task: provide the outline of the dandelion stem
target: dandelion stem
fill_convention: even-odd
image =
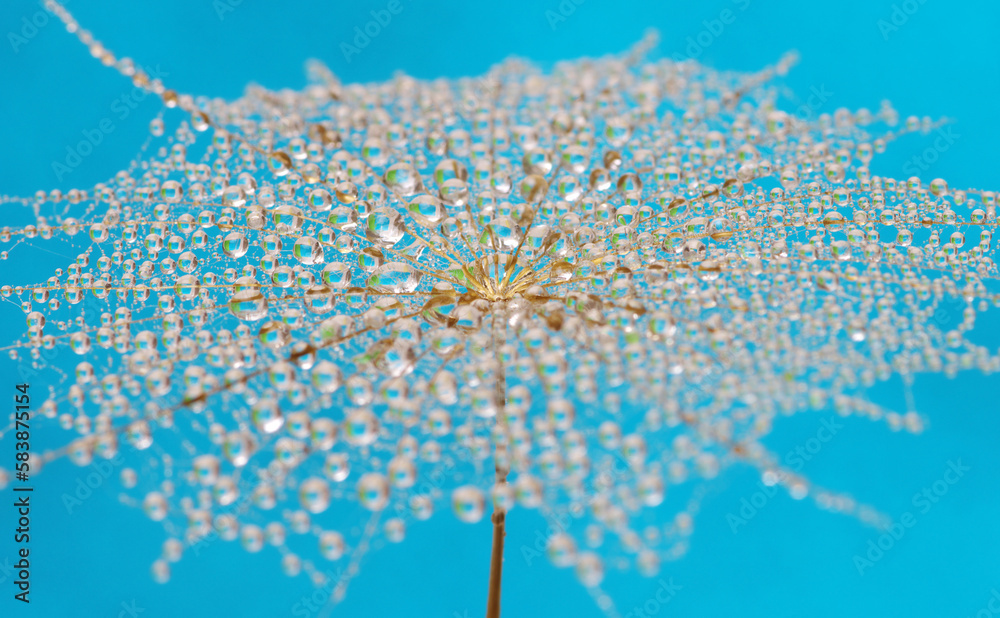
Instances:
[[[492,517],[493,525],[493,537],[486,618],[500,618],[501,579],[502,573],[504,541],[505,533],[505,512],[499,505],[495,505]],[[498,483],[506,482],[504,474],[502,479],[498,472]]]
[[[501,579],[502,573],[506,513],[501,503],[495,499],[492,518],[493,526],[493,537],[486,618],[500,618]],[[501,350],[506,340],[506,316],[502,309],[498,313],[496,305],[491,312],[492,323],[493,347],[497,363],[496,367],[496,397],[497,411],[496,416],[497,424],[502,430],[496,440],[506,440],[507,421],[505,408],[506,400],[506,377],[501,355]],[[498,443],[494,445],[496,481],[498,487],[506,484],[509,470],[509,466],[506,461],[506,443]]]

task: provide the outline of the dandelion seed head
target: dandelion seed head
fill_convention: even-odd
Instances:
[[[922,431],[925,420],[913,410],[898,415],[867,401],[864,389],[891,376],[1000,370],[999,357],[972,336],[977,316],[1000,303],[992,237],[996,224],[996,193],[873,175],[868,164],[893,139],[928,127],[899,119],[891,106],[801,118],[783,111],[775,80],[795,62],[792,55],[755,74],[723,73],[689,62],[650,59],[647,40],[623,55],[558,63],[549,73],[515,58],[474,79],[422,81],[402,74],[382,84],[344,84],[318,62],[309,63],[306,89],[271,91],[255,86],[234,102],[180,95],[100,46],[101,58],[162,98],[166,110],[150,125],[150,148],[107,183],[15,200],[39,213],[32,224],[0,230],[0,241],[11,245],[63,235],[86,246],[77,258],[39,285],[2,286],[1,294],[26,312],[26,336],[7,351],[40,367],[40,350],[68,349],[73,356],[41,410],[63,429],[66,446],[42,458],[67,457],[80,466],[124,452],[143,473],[122,473],[123,488],[172,539],[151,573],[164,582],[186,548],[216,537],[235,539],[251,554],[276,545],[288,576],[313,569],[300,555],[336,562],[364,554],[372,538],[402,542],[408,527],[436,515],[473,523],[485,520],[487,496],[499,511],[537,510],[555,525],[545,550],[550,560],[596,589],[610,570],[634,570],[649,577],[687,552],[704,486],[735,464],[756,467],[764,482],[827,509],[874,521],[866,506],[790,472],[761,443],[778,416],[820,410],[886,422],[890,430]],[[83,38],[69,14],[56,4],[56,12]]]

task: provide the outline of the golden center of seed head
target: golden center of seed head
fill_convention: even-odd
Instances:
[[[524,267],[513,272],[508,271],[505,266],[505,257],[495,257],[491,256],[476,260],[464,268],[470,292],[486,301],[493,302],[507,301],[541,281],[542,276],[530,267]]]

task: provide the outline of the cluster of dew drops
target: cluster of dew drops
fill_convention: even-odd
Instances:
[[[178,94],[106,49],[56,4],[51,5],[95,56],[161,98],[167,109],[151,124],[151,146],[113,179],[90,188],[2,199],[36,213],[35,223],[0,232],[7,246],[64,236],[84,251],[44,283],[0,288],[27,316],[27,335],[6,348],[12,358],[46,371],[56,383],[38,413],[63,427],[64,443],[31,459],[36,468],[63,456],[80,466],[124,456],[122,500],[162,523],[169,537],[151,570],[158,581],[168,581],[172,564],[200,543],[237,540],[249,553],[276,547],[284,572],[327,584],[331,564],[350,563],[345,581],[368,546],[402,541],[409,528],[441,511],[462,522],[487,522],[490,512],[538,511],[550,524],[546,554],[556,566],[573,568],[583,585],[597,590],[609,569],[652,575],[686,552],[705,485],[734,463],[756,467],[765,483],[877,527],[885,516],[844,493],[817,487],[761,445],[776,417],[823,409],[884,423],[891,431],[920,432],[925,420],[912,409],[893,412],[866,399],[868,387],[897,375],[908,385],[922,374],[1000,371],[1000,356],[974,341],[976,317],[1000,304],[992,246],[996,193],[872,175],[868,163],[900,135],[933,129],[930,119],[901,119],[888,103],[873,111],[838,109],[806,120],[781,111],[776,80],[790,68],[792,56],[756,74],[722,73],[688,62],[649,59],[650,39],[619,56],[559,63],[549,72],[509,59],[478,79],[421,81],[401,74],[383,83],[343,85],[319,62],[308,65],[310,84],[302,91],[250,88],[234,102]]]

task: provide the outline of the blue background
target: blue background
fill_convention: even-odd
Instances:
[[[168,84],[182,92],[235,99],[250,81],[275,89],[304,86],[304,60],[319,57],[346,82],[383,80],[398,70],[421,77],[476,75],[512,53],[544,63],[622,51],[651,27],[659,28],[661,54],[686,53],[690,38],[710,41],[696,59],[717,68],[754,71],[796,48],[802,61],[784,81],[794,102],[804,103],[815,86],[832,94],[818,111],[831,112],[840,107],[875,109],[888,98],[902,114],[953,118],[956,138],[921,178],[945,177],[952,186],[998,188],[996,100],[1000,92],[1000,3],[848,0],[832,3],[778,1],[620,2],[586,0],[553,29],[545,11],[559,11],[559,1],[441,2],[402,0],[403,10],[349,63],[339,48],[387,2],[244,1],[220,17],[211,0],[176,0],[160,3],[75,0],[67,4],[82,24],[114,50],[160,70]],[[895,517],[908,510],[916,514],[917,524],[862,577],[851,561],[876,534],[856,521],[778,494],[735,535],[726,520],[753,491],[757,478],[747,467],[728,470],[715,483],[698,517],[689,555],[662,571],[682,588],[657,616],[974,616],[1000,587],[1000,506],[995,478],[999,468],[997,377],[963,375],[955,380],[926,376],[914,389],[917,409],[931,420],[923,436],[890,432],[883,424],[853,419],[803,469],[818,484],[847,492]],[[33,603],[27,608],[13,602],[11,578],[0,569],[0,616],[127,616],[133,601],[143,618],[187,616],[285,616],[310,587],[304,577],[290,579],[281,574],[276,551],[247,555],[235,544],[221,542],[175,566],[171,584],[156,585],[147,572],[164,539],[158,525],[117,503],[117,483],[107,483],[69,517],[59,497],[74,487],[81,471],[61,461],[38,477],[33,514]],[[4,0],[0,22],[0,194],[30,195],[37,189],[88,187],[111,176],[135,155],[159,106],[151,97],[120,120],[111,105],[132,88],[117,73],[100,65],[53,19],[15,50],[8,37],[40,10],[36,1]],[[369,554],[335,616],[407,616],[461,618],[483,615],[488,567],[490,524],[463,525],[446,515],[412,526],[406,542]],[[536,514],[516,509],[509,518],[503,604],[505,616],[600,616],[598,609],[569,571],[553,569],[544,558],[526,562],[518,549],[533,545],[546,523]],[[41,248],[73,256],[67,245],[36,242],[0,264],[3,283],[38,283],[68,261]],[[104,118],[115,118],[115,130],[74,170],[58,182],[51,165]],[[779,422],[767,445],[781,455],[815,435],[823,415],[810,412]],[[653,597],[659,583],[634,575],[609,577],[608,586],[622,615]],[[934,136],[908,136],[872,162],[873,173],[901,178],[907,159],[931,146]],[[950,459],[972,468],[926,515],[913,508],[911,496],[942,477]],[[24,319],[16,305],[0,305],[0,345],[19,337]],[[895,380],[872,390],[873,400],[902,410],[902,386]],[[0,507],[0,567],[11,546],[12,508]],[[18,365],[6,357],[0,360],[1,389],[13,389]],[[994,350],[1000,333],[995,317],[977,324]],[[716,35],[708,29],[726,8],[737,17]],[[7,205],[3,223],[21,223],[24,212]],[[32,380],[37,395],[52,381],[42,374]],[[0,465],[14,452],[6,438]],[[39,427],[34,439],[43,444],[47,437]]]

